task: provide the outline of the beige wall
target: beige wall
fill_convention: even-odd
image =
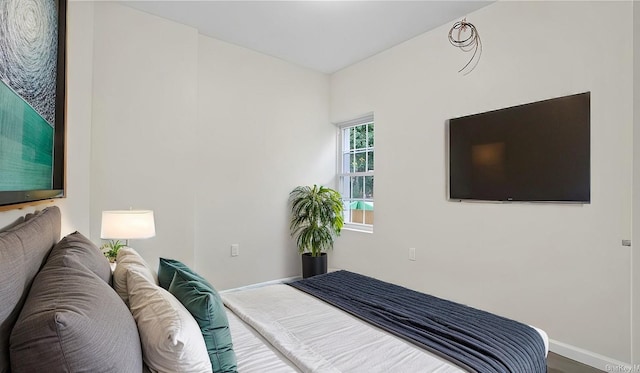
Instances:
[[[195,183],[195,129],[197,105],[197,30],[109,2],[96,2],[95,7],[93,100],[91,154],[91,237],[99,242],[101,211],[117,209],[152,209],[155,213],[157,235],[152,239],[129,242],[155,267],[160,256],[169,257],[193,264]]]
[[[283,61],[199,35],[196,30],[113,3],[96,3],[95,22],[92,159],[92,238],[98,242],[101,211],[105,209],[147,208],[155,211],[157,237],[130,243],[153,265],[157,265],[158,257],[176,258],[190,264],[221,289],[300,274],[298,253],[289,239],[286,206],[289,191],[300,183],[332,183],[335,169],[335,132],[328,119],[329,76],[288,64]],[[230,258],[230,244],[240,244],[240,256]]]
[[[478,68],[467,76],[457,73],[470,57],[450,45],[446,37],[450,24],[422,35],[331,76],[331,121],[338,121],[374,111],[376,122],[376,222],[373,233],[344,232],[331,257],[331,266],[358,271],[513,318],[543,328],[555,342],[551,348],[575,353],[585,350],[581,357],[602,363],[601,355],[612,361],[631,362],[630,248],[621,246],[621,240],[631,238],[632,104],[632,38],[619,36],[632,34],[632,2],[537,2],[497,2],[466,17],[478,28],[484,48]],[[463,203],[447,201],[445,122],[450,118],[591,90],[591,181],[591,205]],[[408,261],[408,248],[416,247],[417,261]]]
[[[335,129],[329,122],[328,113],[329,81],[328,76],[289,64],[277,59],[206,37],[200,36],[198,58],[199,64],[197,148],[196,166],[199,171],[193,181],[196,188],[196,268],[222,288],[227,288],[286,277],[299,275],[301,266],[297,250],[288,234],[287,198],[289,192],[298,185],[315,183],[329,185],[333,183],[335,168]],[[240,257],[230,257],[230,246],[236,243],[240,245]]]

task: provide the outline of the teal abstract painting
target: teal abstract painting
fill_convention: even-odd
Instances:
[[[0,81],[0,102],[8,105],[0,105],[0,158],[0,190],[12,190],[10,191],[41,189],[51,189],[52,185],[53,163],[53,127],[46,122],[43,117],[4,84]]]
[[[25,191],[54,189],[55,148],[55,133],[56,125],[63,126],[63,123],[56,123],[60,104],[58,71],[59,57],[59,0],[0,0],[0,191]]]

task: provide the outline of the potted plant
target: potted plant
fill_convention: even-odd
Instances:
[[[314,185],[312,186],[298,186],[289,194],[289,202],[291,209],[291,217],[290,226],[291,236],[295,239],[299,251],[302,255],[303,278],[309,277],[327,272],[327,256],[326,251],[332,249],[335,238],[339,235],[344,223],[343,212],[343,202],[339,193],[332,189],[321,186]]]
[[[125,246],[126,245],[118,240],[116,241],[108,241],[110,242],[104,244],[101,248],[104,254],[108,259],[110,263],[115,263],[117,256],[118,253],[121,248]]]

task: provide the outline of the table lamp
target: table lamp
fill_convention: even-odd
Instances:
[[[111,240],[111,241],[102,247],[109,249],[105,254],[111,261],[115,260],[118,251],[122,246],[127,246],[130,239],[143,239],[150,238],[155,236],[155,227],[153,210],[111,210],[111,211],[102,211],[101,238]],[[126,241],[122,244],[120,240]]]

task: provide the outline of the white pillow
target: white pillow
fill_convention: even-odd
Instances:
[[[163,372],[195,372],[212,372],[212,367],[204,340],[197,322],[178,300],[166,290],[151,282],[145,276],[134,269],[129,269],[127,273],[127,282],[129,294],[130,309],[137,324],[141,342],[144,361],[152,371]]]
[[[117,264],[113,272],[113,287],[126,304],[129,305],[127,285],[127,273],[129,269],[134,269],[147,278],[151,282],[158,285],[157,276],[155,272],[147,263],[134,249],[127,247],[123,247],[118,252],[116,260]]]

